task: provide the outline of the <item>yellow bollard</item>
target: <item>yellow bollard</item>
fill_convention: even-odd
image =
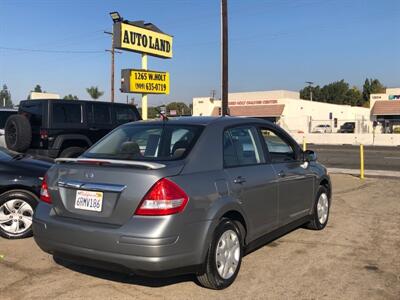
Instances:
[[[360,179],[364,179],[364,149],[363,144],[360,144]]]
[[[303,152],[307,151],[306,150],[306,141],[304,136],[303,138]]]

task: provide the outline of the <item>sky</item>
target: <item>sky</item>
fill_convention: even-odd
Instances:
[[[110,48],[111,39],[103,30],[111,30],[113,24],[108,12],[117,11],[127,20],[142,20],[153,23],[166,33],[174,36],[172,60],[149,57],[149,69],[170,72],[171,84],[169,95],[149,95],[149,105],[158,105],[174,101],[191,102],[193,97],[210,96],[213,89],[220,97],[220,0],[101,0],[0,0],[0,84],[8,84],[14,103],[26,98],[36,84],[40,84],[45,91],[57,93],[63,96],[69,94],[77,95],[81,99],[90,99],[85,88],[96,85],[106,94],[100,99],[107,102],[110,98],[110,53],[104,50]],[[312,81],[320,85],[343,79],[351,84],[361,88],[365,78],[377,78],[388,87],[400,87],[400,0],[228,0],[229,48],[229,92],[272,90],[276,89],[299,90],[305,86],[305,81]],[[140,68],[140,54],[125,51],[121,54],[116,54],[116,101],[125,102],[127,94],[119,93],[120,70],[126,68]],[[140,102],[140,94],[129,94],[129,96]]]

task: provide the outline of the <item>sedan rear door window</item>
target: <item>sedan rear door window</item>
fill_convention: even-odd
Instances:
[[[241,166],[248,165],[261,164],[261,153],[260,148],[257,144],[257,135],[255,129],[252,127],[236,127],[228,129],[224,133],[224,139],[223,143],[224,151],[224,165],[227,167]]]

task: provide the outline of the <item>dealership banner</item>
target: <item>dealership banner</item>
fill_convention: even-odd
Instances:
[[[114,48],[148,54],[151,55],[163,58],[172,58],[172,49],[173,37],[164,33],[159,32],[130,24],[121,22],[119,22],[114,24],[113,30],[114,40]]]

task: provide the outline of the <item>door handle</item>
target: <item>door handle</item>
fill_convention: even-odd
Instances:
[[[278,173],[278,176],[282,178],[285,177],[286,177],[286,173],[282,170]]]
[[[232,181],[236,184],[241,184],[247,181],[246,180],[244,177],[240,176],[236,178]]]
[[[94,127],[90,127],[89,130],[93,131],[97,131],[101,129]]]

